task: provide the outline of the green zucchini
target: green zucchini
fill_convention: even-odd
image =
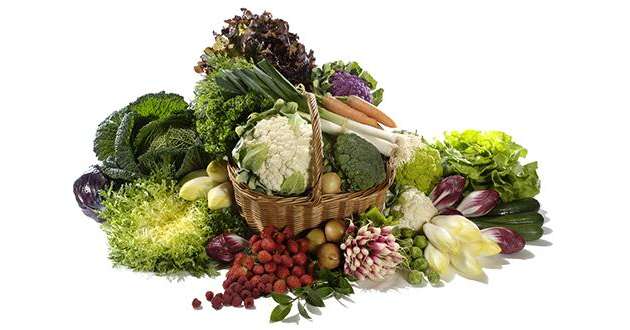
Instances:
[[[540,208],[540,204],[536,199],[532,198],[524,198],[507,203],[503,203],[498,205],[486,215],[491,216],[498,216],[514,214],[522,213],[527,212],[537,212]]]
[[[475,218],[470,219],[475,222],[479,222],[492,223],[496,225],[510,225],[533,224],[542,226],[544,222],[544,217],[536,212],[527,212],[523,213],[498,216],[486,216]]]
[[[533,241],[541,238],[544,232],[542,227],[538,225],[534,224],[507,225],[500,225],[491,223],[483,222],[475,222],[480,229],[484,229],[492,227],[505,227],[513,230],[525,239],[525,241]]]

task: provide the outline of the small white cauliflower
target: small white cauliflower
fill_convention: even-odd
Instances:
[[[427,222],[438,214],[438,210],[434,206],[431,200],[422,192],[414,188],[406,188],[406,190],[400,194],[397,203],[390,209],[393,211],[399,216],[399,226],[410,228],[414,230],[418,230],[422,228],[423,224]]]
[[[260,183],[268,190],[286,195],[302,194],[310,185],[310,143],[312,135],[312,130],[310,124],[295,113],[287,115],[276,115],[258,121],[254,127],[244,135],[239,143],[238,150],[236,157],[240,162],[241,167],[252,172],[257,176]]]

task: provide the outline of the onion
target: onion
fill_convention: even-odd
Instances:
[[[322,192],[325,194],[336,194],[341,192],[341,180],[338,174],[337,174],[333,172],[330,172],[323,175],[321,181],[322,179]]]

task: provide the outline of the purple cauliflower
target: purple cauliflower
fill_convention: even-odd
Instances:
[[[333,96],[344,96],[355,95],[363,99],[368,102],[372,103],[372,96],[370,88],[366,82],[361,78],[350,73],[342,71],[337,71],[330,77],[329,82],[331,83],[330,92]]]

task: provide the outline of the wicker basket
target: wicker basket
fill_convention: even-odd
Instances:
[[[247,185],[237,182],[235,178],[238,170],[232,162],[228,166],[228,175],[234,189],[236,203],[241,208],[241,214],[252,229],[261,230],[266,226],[273,225],[279,228],[287,226],[293,229],[294,233],[298,233],[306,229],[312,228],[329,219],[340,219],[364,211],[372,206],[383,207],[387,192],[394,179],[395,169],[391,160],[387,163],[386,178],[382,184],[363,191],[334,194],[321,194],[321,180],[323,168],[323,154],[321,132],[316,100],[313,94],[305,93],[310,113],[313,133],[311,144],[312,156],[311,169],[313,186],[308,195],[304,196],[291,197],[271,196],[251,190]]]

